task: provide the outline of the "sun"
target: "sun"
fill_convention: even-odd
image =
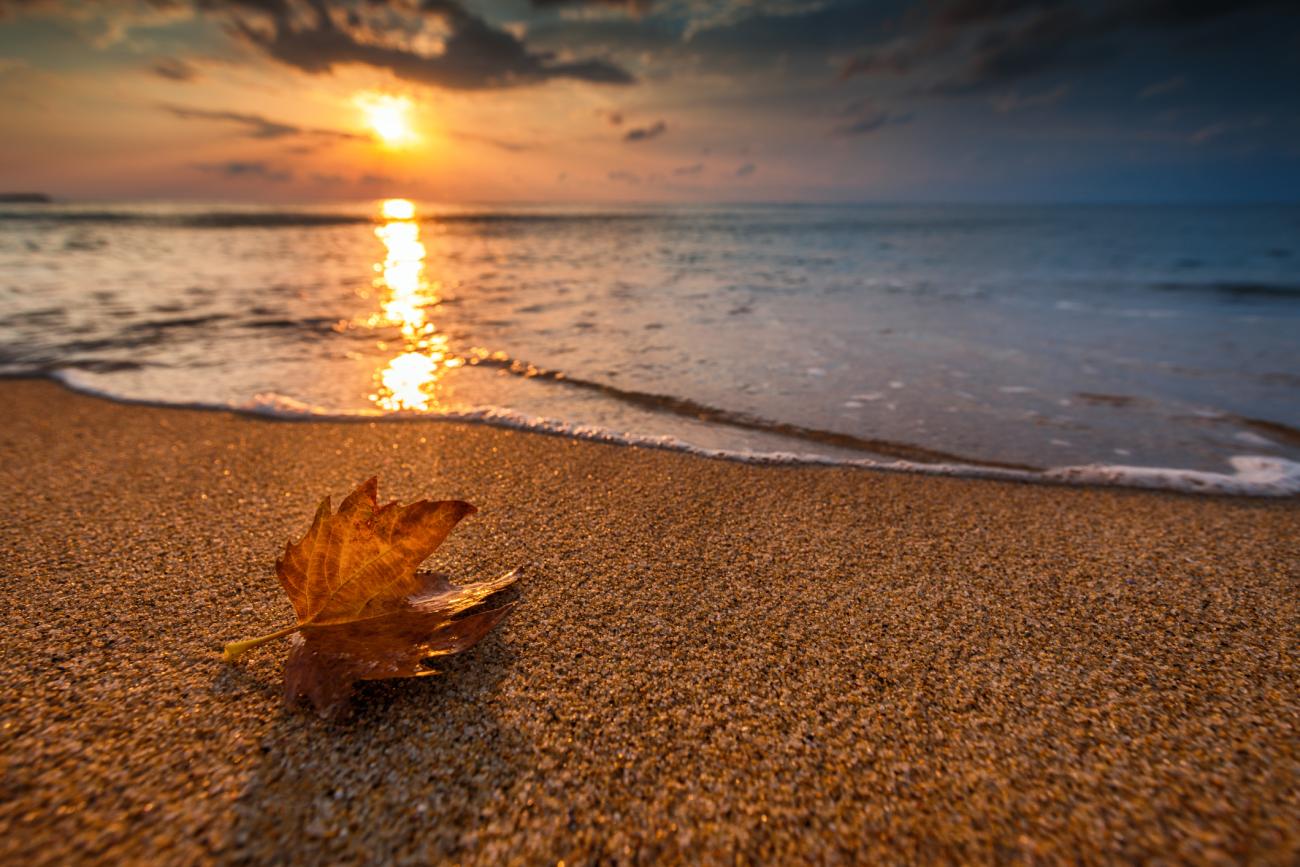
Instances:
[[[417,137],[411,125],[409,114],[413,104],[408,97],[374,93],[362,93],[355,97],[354,102],[362,112],[366,123],[383,145],[390,147],[399,147],[413,143]]]

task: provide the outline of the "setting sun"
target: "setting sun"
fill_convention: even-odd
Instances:
[[[415,141],[417,137],[411,125],[409,115],[412,103],[408,97],[369,93],[357,95],[355,102],[362,112],[365,122],[384,145],[391,147],[403,146]]]
[[[404,199],[388,199],[381,202],[381,212],[384,219],[389,220],[410,220],[414,218],[415,212],[414,202]]]

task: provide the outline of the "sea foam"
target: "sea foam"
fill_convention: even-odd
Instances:
[[[344,413],[332,412],[280,394],[267,393],[233,409],[267,417],[327,419],[381,418],[396,420],[431,420],[482,424],[615,445],[672,450],[707,458],[763,465],[805,465],[860,468],[879,471],[1073,485],[1117,486],[1200,494],[1271,497],[1286,497],[1300,495],[1300,463],[1272,456],[1240,455],[1230,457],[1231,473],[1176,468],[1105,464],[1054,467],[1040,472],[953,463],[930,463],[862,458],[840,459],[817,454],[782,451],[765,452],[704,448],[672,436],[641,435],[523,414],[506,408],[490,407],[435,413],[383,413],[367,410]]]

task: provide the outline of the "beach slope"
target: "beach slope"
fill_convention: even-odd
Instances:
[[[225,413],[115,405],[39,381],[1,382],[0,481],[8,509],[0,531],[0,648],[8,681],[1,695],[0,860],[6,863],[124,862],[483,863],[900,861],[1169,860],[1295,863],[1300,854],[1300,507],[1295,503],[912,476],[830,468],[760,467],[462,424],[270,421]],[[333,726],[279,703],[284,644],[269,644],[235,667],[218,659],[223,642],[276,629],[293,616],[271,568],[286,540],[300,536],[323,494],[339,496],[375,473],[382,498],[461,497],[480,506],[436,556],[432,565],[466,581],[524,564],[519,607],[483,644],[445,664],[442,677],[362,685],[351,722]]]

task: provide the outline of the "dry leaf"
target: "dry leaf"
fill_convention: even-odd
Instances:
[[[233,662],[252,647],[296,632],[285,668],[285,698],[291,703],[307,697],[324,718],[342,714],[355,681],[435,674],[424,665],[428,659],[462,651],[479,641],[514,605],[472,611],[490,596],[517,581],[517,569],[490,581],[458,587],[439,576],[415,571],[464,517],[476,509],[462,501],[418,501],[406,506],[377,504],[377,479],[371,478],[346,497],[334,513],[328,497],[321,503],[308,533],[296,544],[290,543],[276,565],[276,573],[296,612],[297,624],[258,638],[227,644],[223,658]]]

